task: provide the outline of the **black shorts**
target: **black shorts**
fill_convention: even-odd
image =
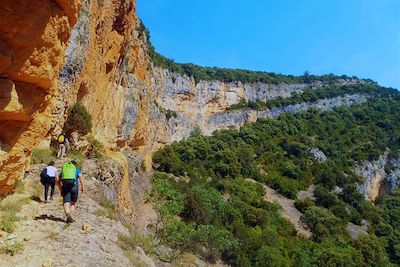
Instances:
[[[55,177],[51,177],[48,176],[44,177],[42,180],[41,178],[41,182],[43,185],[48,184],[52,186],[56,185],[55,184]]]
[[[63,203],[74,202],[74,203],[77,202],[78,196],[78,187],[75,183],[75,180],[62,180],[62,184],[61,193],[63,197]]]

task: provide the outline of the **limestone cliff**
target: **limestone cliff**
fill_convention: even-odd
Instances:
[[[77,12],[80,7],[80,0],[39,0],[34,2],[34,9],[31,1],[25,0],[18,1],[4,0],[0,6],[0,195],[8,192],[13,186],[16,180],[23,176],[24,166],[29,164],[31,149],[41,141],[44,136],[48,135],[53,109],[56,103],[56,96],[58,91],[57,76],[63,62],[63,54],[70,35],[70,31],[77,19]]]
[[[363,193],[366,199],[374,201],[381,195],[385,195],[395,189],[400,187],[400,157],[394,158],[390,156],[390,151],[388,151],[380,156],[377,160],[373,161],[367,161],[363,162],[355,168],[357,174],[363,177],[365,182],[360,186],[360,189]]]

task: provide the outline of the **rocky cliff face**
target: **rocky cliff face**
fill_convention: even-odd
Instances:
[[[31,149],[38,144],[49,131],[53,109],[56,104],[56,96],[58,91],[57,76],[63,62],[63,54],[70,35],[71,27],[76,23],[78,11],[80,7],[80,0],[37,0],[32,9],[32,1],[24,0],[19,1],[3,0],[0,7],[0,195],[8,192],[13,186],[16,180],[23,175],[24,167],[29,164]]]
[[[395,189],[400,187],[400,157],[395,158],[389,157],[390,153],[388,150],[385,154],[380,156],[378,160],[372,161],[366,161],[361,164],[355,168],[357,174],[363,177],[365,181],[360,187],[360,189],[363,193],[366,198],[374,202],[379,195],[385,195]]]

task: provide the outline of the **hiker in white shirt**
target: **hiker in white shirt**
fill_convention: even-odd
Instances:
[[[41,182],[44,186],[44,199],[45,197],[44,203],[48,203],[48,193],[49,187],[51,187],[50,198],[50,202],[51,200],[52,202],[55,189],[55,183],[58,178],[57,170],[54,166],[54,161],[51,161],[48,165],[42,172],[40,176],[41,180]]]

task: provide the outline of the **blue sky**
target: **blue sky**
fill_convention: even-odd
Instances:
[[[288,74],[301,75],[307,70],[313,74],[324,74],[328,73],[354,75],[363,78],[370,78],[385,86],[400,89],[400,0],[241,0],[137,0],[137,12],[151,32],[151,40],[158,52],[181,63],[193,63],[201,65],[267,71]]]

